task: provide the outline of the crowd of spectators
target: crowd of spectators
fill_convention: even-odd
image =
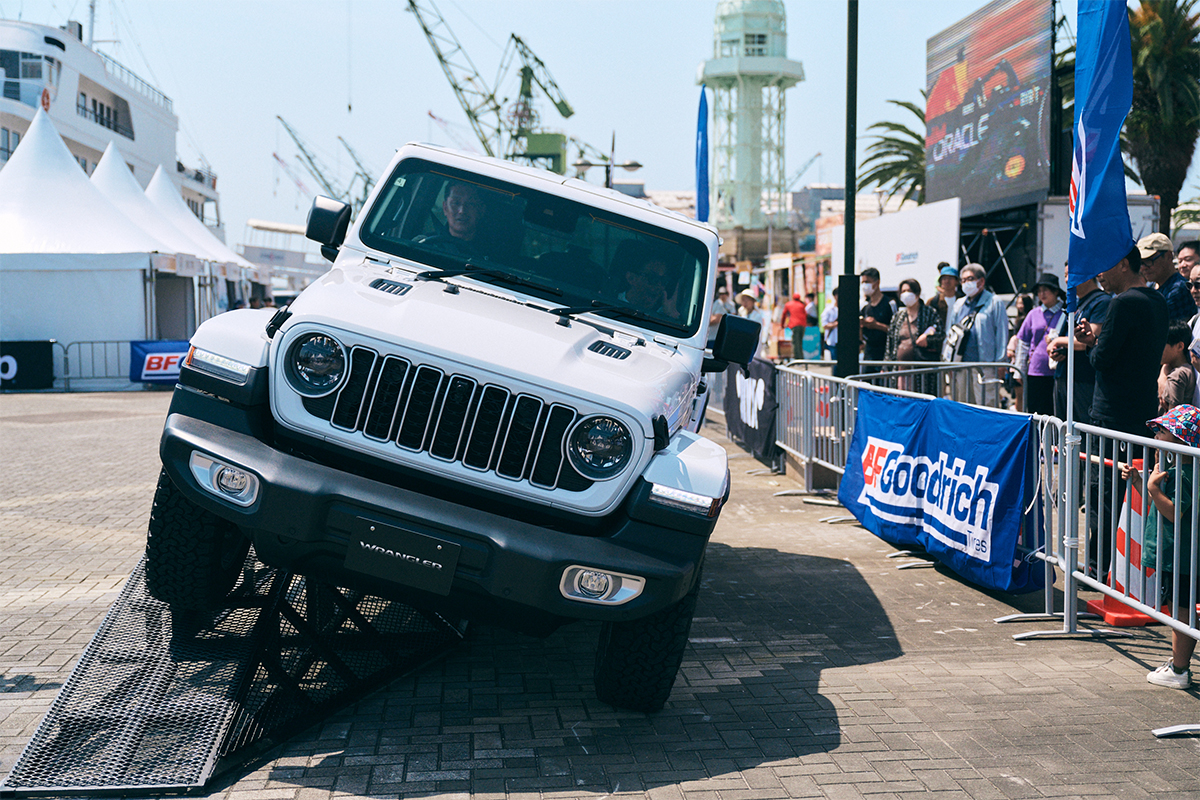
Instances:
[[[1185,401],[1200,404],[1200,388],[1195,367],[1200,361],[1200,241],[1182,242],[1177,252],[1168,236],[1157,232],[1143,237],[1121,263],[1077,287],[1076,331],[1067,330],[1066,291],[1056,274],[1039,274],[1029,294],[1018,294],[1008,301],[990,288],[985,268],[972,262],[959,269],[943,261],[937,268],[937,284],[927,298],[917,278],[906,278],[892,291],[884,291],[879,270],[869,267],[860,272],[859,353],[861,373],[902,372],[945,361],[1008,364],[999,374],[970,382],[960,400],[991,403],[998,395],[985,395],[986,384],[1004,386],[999,403],[1028,413],[1068,417],[1068,396],[1073,396],[1073,416],[1079,422],[1113,426],[1114,430],[1145,435],[1147,419]],[[819,311],[814,293],[796,292],[776,300],[773,313],[762,305],[762,287],[741,291],[732,302],[727,287],[720,285],[709,319],[714,331],[723,314],[736,313],[763,323],[758,356],[770,357],[772,327],[778,339],[780,356],[836,359],[839,332],[837,290]],[[934,377],[898,375],[892,385],[932,395],[946,388]],[[1073,371],[1074,387],[1066,385]]]

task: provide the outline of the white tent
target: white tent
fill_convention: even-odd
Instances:
[[[173,252],[208,258],[206,248],[177,227],[150,201],[128,167],[123,154],[114,142],[110,142],[92,174],[91,181],[107,199],[140,227],[170,247]]]
[[[174,253],[173,249],[145,231],[123,214],[89,181],[45,113],[39,110],[24,137],[0,174],[0,340],[121,341],[146,338],[148,325],[143,277],[152,267],[152,253]]]
[[[242,267],[254,269],[254,265],[235,253],[216,237],[191,211],[186,205],[178,188],[170,178],[161,164],[156,170],[145,191],[146,196],[172,224],[186,234],[206,251],[204,257],[214,261],[234,263]]]

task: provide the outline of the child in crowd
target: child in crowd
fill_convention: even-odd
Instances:
[[[1192,364],[1189,347],[1192,343],[1192,332],[1186,321],[1174,320],[1169,323],[1167,342],[1164,348],[1158,381],[1159,413],[1164,413],[1179,405],[1193,403],[1196,395],[1197,387],[1197,373]]]
[[[1172,602],[1174,580],[1172,570],[1176,542],[1180,548],[1179,561],[1181,572],[1178,618],[1186,621],[1193,577],[1191,573],[1191,502],[1194,478],[1191,456],[1169,454],[1159,451],[1157,462],[1150,474],[1146,486],[1146,494],[1152,502],[1146,512],[1143,530],[1142,568],[1157,569],[1160,607]],[[1200,409],[1190,404],[1181,404],[1147,423],[1157,440],[1195,447],[1200,446]],[[1147,682],[1171,688],[1186,689],[1191,685],[1190,661],[1197,641],[1185,634],[1172,630],[1172,659],[1147,675]],[[1141,491],[1141,472],[1124,463],[1121,467],[1122,478],[1128,479],[1136,491]],[[1160,537],[1162,569],[1157,562]],[[1166,467],[1167,458],[1174,458],[1176,466]],[[1178,514],[1179,530],[1176,536],[1175,521]]]

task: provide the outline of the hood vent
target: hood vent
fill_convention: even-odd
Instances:
[[[408,292],[411,288],[411,284],[406,284],[379,278],[369,284],[370,288],[376,289],[391,294],[399,296]]]
[[[617,360],[623,360],[627,358],[631,355],[631,351],[613,344],[602,341],[597,341],[588,347],[588,350]]]

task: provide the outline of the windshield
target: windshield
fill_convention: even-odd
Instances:
[[[693,334],[706,316],[703,306],[709,252],[701,241],[555,196],[416,159],[401,161],[369,212],[360,230],[360,238],[370,247],[450,272],[470,273],[473,279],[507,286],[520,285],[523,292],[576,311],[585,310],[679,337]]]

